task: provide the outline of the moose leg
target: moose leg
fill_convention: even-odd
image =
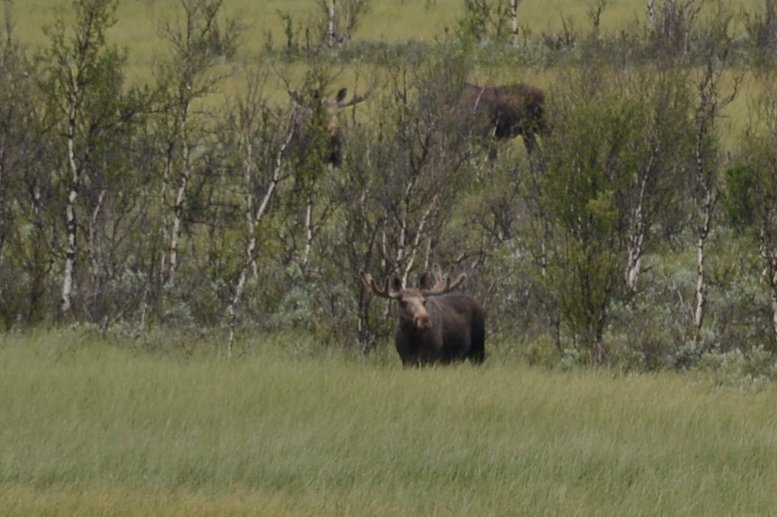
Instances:
[[[472,327],[470,339],[471,339],[469,358],[473,364],[482,364],[485,359],[485,326],[483,321],[475,321]]]
[[[538,148],[537,138],[535,133],[532,131],[527,131],[522,134],[525,147],[526,147],[527,153],[530,159],[535,153]]]

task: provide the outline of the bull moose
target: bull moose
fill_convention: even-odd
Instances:
[[[338,167],[342,164],[342,155],[343,137],[338,115],[340,110],[357,104],[364,101],[369,96],[369,92],[359,95],[355,95],[348,99],[348,88],[341,88],[336,95],[322,100],[316,94],[319,92],[314,92],[313,102],[322,102],[324,113],[323,128],[328,136],[328,140],[324,155],[324,160],[327,165]],[[307,151],[310,129],[309,125],[313,122],[316,106],[311,106],[311,102],[306,100],[298,91],[288,90],[289,95],[296,105],[297,109],[294,122],[298,130],[293,147],[302,160]]]
[[[535,86],[522,83],[510,85],[481,85],[466,83],[457,101],[457,112],[469,127],[470,132],[483,138],[492,137],[498,140],[511,139],[521,134],[528,153],[532,153],[537,147],[537,135],[546,131],[545,114],[545,96],[543,91]]]
[[[467,359],[478,365],[485,360],[485,317],[483,309],[470,295],[456,290],[467,277],[463,273],[453,282],[447,275],[444,279],[436,268],[433,272],[423,272],[417,288],[406,288],[398,275],[392,274],[386,278],[384,287],[380,287],[369,273],[360,272],[362,283],[378,296],[398,301],[399,320],[395,335],[395,346],[404,366],[426,365],[438,363],[444,364]]]

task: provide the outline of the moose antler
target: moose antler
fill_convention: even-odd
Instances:
[[[377,283],[370,274],[362,271],[360,273],[360,277],[364,285],[371,290],[378,296],[390,299],[398,299],[401,295],[401,290],[392,289],[391,285],[392,281],[392,276],[387,276],[385,280],[385,284],[383,289],[380,288]]]
[[[446,277],[445,283],[437,285],[432,289],[426,290],[422,290],[422,294],[425,296],[435,296],[439,295],[444,294],[453,290],[463,283],[466,278],[466,274],[462,274],[458,278],[458,279],[452,282],[450,277]]]
[[[431,273],[427,272],[423,275],[422,280],[421,291],[424,296],[432,296],[444,294],[455,289],[463,283],[466,278],[466,274],[461,274],[453,283],[447,275],[444,279],[439,264],[434,264]],[[424,286],[427,282],[424,278],[428,279],[428,275],[432,277],[434,281],[434,285],[431,287]]]
[[[347,89],[343,87],[338,93],[336,99],[338,108],[344,108],[349,107],[362,102],[366,100],[371,94],[371,90],[369,90],[363,94],[359,95],[354,95],[350,100],[346,102],[345,99],[347,95]]]

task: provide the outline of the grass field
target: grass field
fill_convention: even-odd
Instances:
[[[446,27],[453,28],[464,12],[462,0],[373,0],[371,10],[365,14],[354,39],[393,42],[411,40],[429,41],[442,34]],[[257,51],[263,47],[266,31],[272,32],[275,43],[283,42],[283,26],[278,12],[289,13],[299,27],[312,26],[317,13],[316,0],[225,0],[225,11],[227,15],[239,17],[245,27],[244,45],[247,51]],[[142,61],[149,58],[158,47],[156,34],[162,20],[174,19],[179,5],[178,0],[119,0],[118,24],[110,34],[113,42],[129,50],[133,60]],[[521,27],[535,34],[558,31],[562,25],[562,17],[581,31],[587,31],[590,25],[588,14],[595,2],[571,0],[522,0],[519,9]],[[58,14],[68,19],[72,12],[71,0],[15,0],[14,15],[20,38],[29,45],[39,45],[47,41],[40,28],[51,23]],[[611,0],[602,17],[602,31],[616,31],[628,28],[646,16],[644,0]],[[735,14],[744,9],[761,9],[762,0],[732,0],[723,3]],[[706,12],[711,12],[715,2],[709,1]]]
[[[289,13],[295,21],[295,30],[304,32],[303,28],[315,25],[316,0],[225,0],[225,15],[238,17],[244,26],[237,66],[228,73],[232,78],[221,84],[210,102],[220,103],[244,88],[243,67],[265,62],[261,57],[268,32],[272,33],[274,44],[279,48],[283,43],[283,24],[278,12]],[[429,42],[442,35],[446,27],[453,28],[464,12],[462,0],[373,0],[371,10],[365,15],[355,35],[356,41],[374,41],[397,42],[412,40]],[[167,44],[159,37],[161,25],[180,16],[179,0],[120,0],[116,26],[109,31],[109,41],[126,50],[128,58],[127,75],[129,84],[151,84],[154,64],[167,52]],[[559,32],[564,19],[583,35],[591,29],[588,14],[595,1],[555,0],[523,0],[520,4],[520,23],[523,30],[529,30],[536,37],[545,32]],[[72,20],[71,0],[15,0],[13,9],[16,34],[31,52],[49,43],[41,28],[52,23],[57,15]],[[557,79],[558,67],[475,66],[471,80],[492,83],[528,82],[549,89]],[[727,148],[735,147],[749,120],[749,103],[756,88],[747,70],[734,70],[731,74],[743,75],[745,80],[734,103],[726,108],[720,130]],[[644,0],[611,0],[602,18],[602,31],[638,30],[634,24],[645,17]],[[275,64],[266,79],[266,93],[274,102],[283,103],[288,101],[285,86],[281,79],[298,81],[307,65],[303,63]],[[365,88],[375,71],[358,63],[338,67],[337,87],[347,86],[353,89]],[[735,0],[723,3],[731,13],[741,13],[743,9],[761,11],[762,0]],[[714,11],[715,2],[708,1],[703,12],[708,15]]]
[[[772,385],[753,393],[715,387],[690,375],[619,376],[607,371],[553,373],[524,366],[497,356],[478,369],[469,366],[403,371],[392,353],[366,360],[342,355],[293,356],[289,338],[248,343],[249,353],[231,362],[212,354],[151,353],[75,331],[3,336],[0,358],[0,514],[5,515],[547,515],[773,515],[777,482],[777,390]]]

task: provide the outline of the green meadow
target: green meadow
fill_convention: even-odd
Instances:
[[[356,32],[355,39],[394,42],[412,40],[430,41],[441,35],[446,27],[453,27],[463,11],[461,0],[375,0]],[[276,42],[281,42],[283,29],[279,12],[292,15],[297,25],[311,25],[318,13],[315,0],[226,0],[225,5],[227,15],[239,16],[245,26],[245,45],[248,50],[258,50],[263,45],[266,32],[271,31]],[[153,53],[155,35],[162,19],[175,17],[178,5],[177,0],[120,0],[118,23],[113,32],[114,41],[141,57]],[[535,32],[554,30],[561,26],[562,15],[580,24],[585,23],[589,7],[588,3],[569,0],[524,0],[521,4],[521,25]],[[45,41],[40,27],[50,24],[58,13],[68,16],[71,4],[66,0],[25,0],[14,3],[18,28],[22,31],[23,40],[33,44]],[[632,22],[643,16],[641,0],[624,0],[614,3],[608,11],[605,28]],[[752,4],[754,0],[745,0],[744,5]]]
[[[354,35],[354,40],[394,42],[411,41],[433,41],[444,34],[446,29],[453,29],[464,12],[462,0],[372,0],[370,9],[363,17]],[[319,15],[315,0],[225,0],[225,14],[240,19],[244,27],[243,50],[250,54],[260,51],[264,46],[268,32],[272,33],[273,41],[280,46],[283,40],[283,25],[279,13],[291,15],[295,28],[312,26]],[[158,33],[164,20],[174,20],[178,14],[179,0],[119,0],[118,24],[111,32],[112,42],[129,50],[131,62],[144,63],[159,50]],[[558,32],[565,24],[585,32],[590,26],[589,13],[597,2],[569,0],[522,0],[519,5],[519,22],[521,29],[536,34]],[[41,27],[52,23],[57,14],[67,19],[72,13],[70,0],[15,0],[14,5],[14,17],[21,40],[31,46],[47,42]],[[610,0],[601,18],[602,31],[615,32],[632,27],[646,18],[644,0]],[[738,14],[744,9],[751,10],[762,7],[762,0],[733,0],[721,3],[733,14]],[[715,11],[716,2],[708,1],[703,14],[711,17]]]
[[[402,370],[389,350],[364,359],[343,353],[291,353],[294,343],[310,348],[302,338],[286,336],[243,342],[241,358],[226,361],[213,352],[152,352],[129,341],[97,337],[81,330],[5,335],[0,350],[0,513],[6,515],[772,515],[777,483],[777,390],[772,384],[753,391],[714,386],[699,376],[670,374],[624,376],[605,370],[551,372],[527,367],[495,352],[484,366]]]

